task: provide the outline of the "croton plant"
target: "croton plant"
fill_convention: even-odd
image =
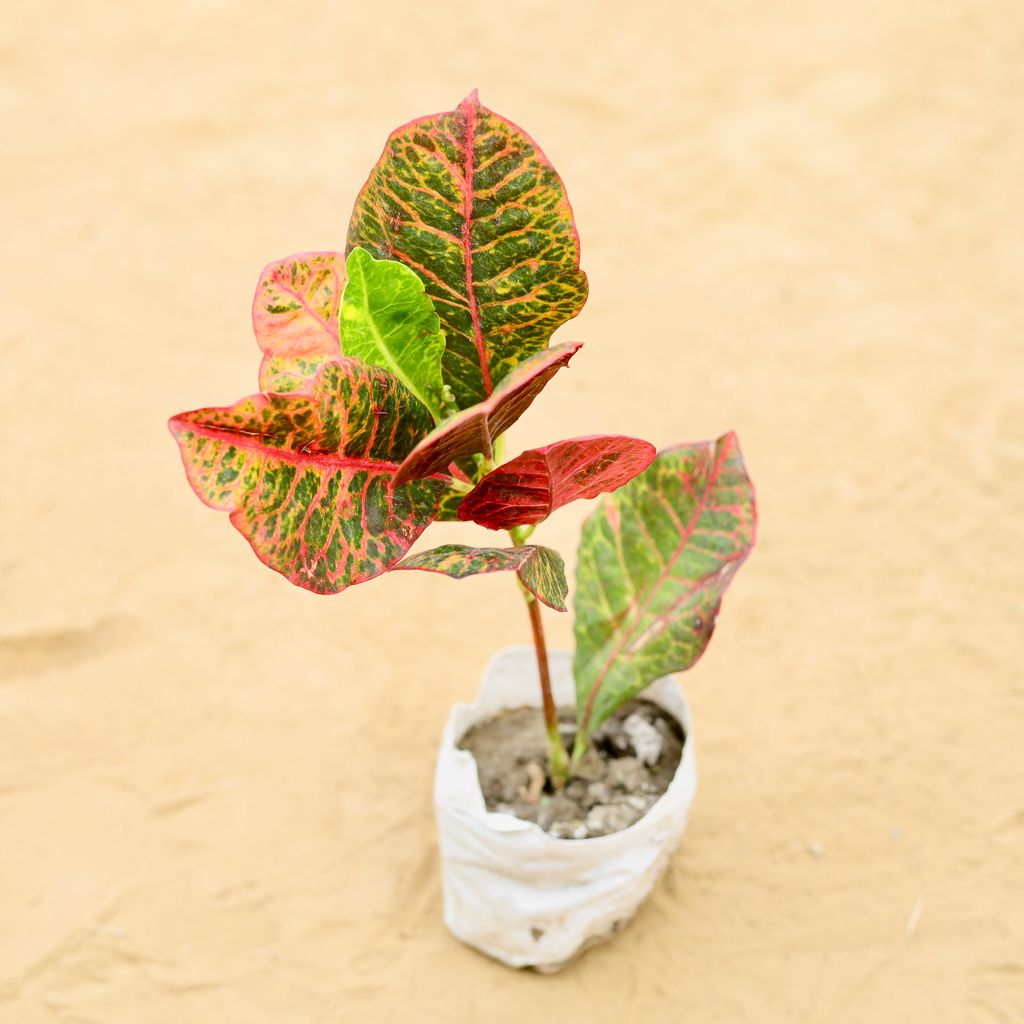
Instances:
[[[331,595],[392,570],[427,570],[456,578],[499,571],[514,573],[530,613],[555,785],[566,781],[595,731],[620,706],[662,675],[691,667],[709,642],[723,593],[751,549],[755,531],[755,500],[735,435],[661,451],[639,438],[602,434],[559,440],[505,459],[504,434],[579,351],[580,343],[548,344],[555,329],[580,312],[588,292],[573,215],[562,181],[536,143],[518,127],[480,104],[474,92],[453,111],[417,119],[394,131],[356,200],[344,252],[306,252],[273,262],[261,273],[251,311],[255,335],[263,354],[257,393],[228,406],[187,411],[170,419],[190,484],[204,503],[225,512],[262,562],[306,590]],[[604,495],[581,532],[575,593],[577,730],[571,753],[562,745],[551,691],[539,603],[563,612],[568,589],[562,556],[548,547],[527,543],[536,526],[564,504]],[[509,540],[481,548],[449,543],[411,556],[409,550],[432,521],[457,519],[507,534]]]

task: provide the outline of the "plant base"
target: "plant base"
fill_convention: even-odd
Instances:
[[[598,731],[568,784],[558,788],[550,774],[543,775],[549,752],[543,715],[538,708],[522,707],[502,711],[470,729],[459,741],[459,748],[469,750],[476,760],[479,780],[488,811],[509,813],[528,821],[534,821],[555,838],[588,839],[622,830],[637,822],[664,793],[676,775],[685,741],[677,719],[651,701],[633,700],[620,707]],[[571,743],[575,728],[575,714],[564,707],[560,714],[563,736]]]
[[[453,707],[442,741],[435,780],[435,803],[440,839],[445,922],[457,938],[508,965],[555,972],[593,943],[608,937],[628,921],[650,891],[683,833],[697,783],[690,714],[679,687],[670,677],[657,682],[643,695],[676,717],[687,738],[679,766],[666,792],[638,822],[623,830],[595,838],[575,840],[554,838],[535,824],[506,813],[487,812],[479,784],[476,763],[468,751],[457,749],[458,740],[474,725],[506,708],[538,705],[540,696],[533,648],[513,646],[498,653],[487,667],[477,703]],[[550,663],[555,701],[569,705],[574,698],[570,654],[551,651]]]

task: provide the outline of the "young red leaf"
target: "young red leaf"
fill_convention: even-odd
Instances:
[[[377,257],[402,261],[420,276],[440,318],[448,341],[442,369],[461,409],[490,396],[497,382],[526,357],[544,348],[555,328],[579,313],[587,297],[587,277],[579,268],[579,242],[571,209],[561,179],[534,141],[517,126],[481,105],[475,92],[451,112],[422,117],[394,131],[356,201],[348,234],[348,248],[363,247]]]
[[[267,265],[261,273],[252,305],[252,322],[257,341],[264,353],[259,375],[260,389],[264,392],[288,393],[302,388],[326,361],[340,359],[339,332],[339,307],[345,283],[345,260],[343,254],[332,252],[312,252],[297,254]]]
[[[526,545],[509,548],[477,548],[456,544],[447,544],[407,558],[397,565],[395,569],[420,570],[442,573],[456,579],[461,579],[471,575],[501,571],[515,571],[523,585],[542,602],[557,611],[566,612],[565,598],[568,589],[564,571],[564,561],[558,553],[546,547]]]
[[[532,525],[544,520],[556,509],[574,500],[594,498],[599,494],[620,487],[648,467],[656,455],[654,445],[640,439],[611,435],[601,435],[570,439],[527,451],[487,475],[460,504],[458,514],[460,520],[473,521],[492,530],[509,529],[517,525]]]
[[[450,417],[420,442],[400,466],[396,479],[400,482],[417,477],[425,477],[444,470],[459,457],[481,452],[488,458],[493,457],[493,441],[518,420],[548,382],[572,357],[582,346],[577,342],[551,347],[528,358],[508,374],[485,400]]]
[[[402,558],[434,516],[443,484],[435,480],[417,480],[397,487],[394,480],[398,464],[432,423],[429,412],[388,373],[352,358],[325,364],[305,390],[291,394],[254,395],[228,407],[203,409],[174,416],[168,425],[179,444],[186,473],[195,493],[210,507],[230,512],[231,523],[244,535],[261,561],[300,587],[327,595],[376,576]]]
[[[584,525],[579,551],[575,605],[575,676],[580,727],[577,748],[616,708],[666,673],[687,669],[701,656],[711,637],[723,594],[753,546],[756,526],[755,497],[734,432],[711,442],[683,445],[661,452],[647,470],[624,487],[603,499]]]

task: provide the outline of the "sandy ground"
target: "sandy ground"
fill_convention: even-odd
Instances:
[[[291,1024],[434,1022],[1019,1022],[1024,1019],[1024,638],[1020,629],[1024,444],[1023,306],[1024,11],[1019,2],[791,2],[466,4],[20,3],[6,4],[0,35],[3,212],[0,607],[0,1021],[4,1024]],[[599,430],[635,433],[662,445],[738,429],[761,497],[762,542],[729,596],[714,644],[685,682],[697,716],[701,785],[689,832],[658,890],[625,933],[556,978],[507,971],[459,945],[443,930],[430,798],[434,748],[451,702],[470,697],[492,650],[528,638],[526,619],[508,579],[464,581],[400,574],[328,600],[297,591],[255,561],[243,539],[190,494],[164,421],[172,411],[230,401],[253,390],[258,361],[247,314],[259,267],[294,250],[340,247],[351,203],[390,129],[413,115],[452,107],[471,88],[540,138],[571,188],[593,290],[589,307],[560,334],[588,345],[512,436],[518,446]],[[571,555],[585,507],[566,508],[538,537]],[[431,540],[482,539],[474,527],[448,526]],[[569,643],[569,621],[548,616],[554,644]]]

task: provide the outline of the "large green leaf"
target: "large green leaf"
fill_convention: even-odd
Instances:
[[[380,574],[402,558],[435,514],[442,482],[422,479],[395,486],[397,465],[432,423],[428,412],[391,374],[352,358],[325,364],[305,390],[291,394],[254,395],[228,407],[202,409],[172,417],[169,426],[179,444],[188,479],[201,500],[212,508],[229,511],[232,524],[244,535],[261,561],[305,589],[327,595]]]
[[[356,201],[348,234],[348,247],[362,247],[379,257],[401,261],[418,273],[439,314],[447,339],[443,373],[461,409],[483,400],[517,363],[546,346],[553,330],[579,312],[587,297],[587,279],[579,267],[579,243],[572,213],[561,179],[534,141],[515,125],[481,105],[475,92],[451,112],[422,117],[394,131]]]
[[[723,594],[754,543],[756,520],[754,492],[743,463],[736,435],[731,432],[714,442],[685,445],[661,452],[646,471],[604,499],[584,525],[579,552],[575,601],[575,674],[581,737],[585,740],[615,709],[664,674],[689,668],[707,648]]]
[[[398,475],[400,481],[446,471],[450,464],[464,457],[480,453],[491,459],[495,441],[518,420],[555,374],[566,365],[581,347],[581,343],[570,343],[551,347],[532,356],[509,373],[487,399],[448,418],[418,444],[401,465]]]
[[[252,320],[255,336],[264,354],[259,373],[260,390],[264,392],[289,393],[304,387],[326,361],[339,359],[339,307],[345,283],[344,256],[334,252],[306,252],[267,264],[261,273],[252,305]]]
[[[395,261],[375,260],[365,249],[352,249],[346,264],[347,282],[342,301],[340,315],[343,353],[389,371],[430,411],[436,422],[442,419],[443,391],[441,360],[445,345],[439,319],[420,279],[406,266]]]
[[[523,585],[538,599],[556,611],[566,611],[565,599],[567,590],[563,559],[556,551],[542,546],[526,545],[508,548],[478,548],[457,544],[447,544],[407,558],[394,568],[405,570],[422,570],[445,574],[456,579],[478,574],[500,571],[515,571]]]

